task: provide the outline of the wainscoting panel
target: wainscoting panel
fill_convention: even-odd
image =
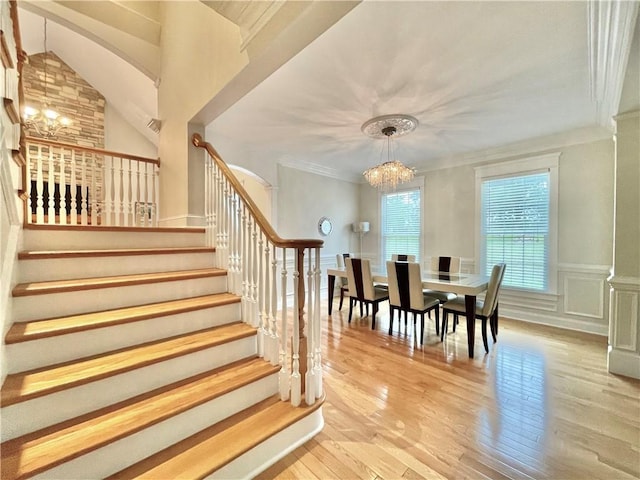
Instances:
[[[639,313],[639,296],[638,292],[622,290],[614,290],[613,295],[613,314],[616,319],[612,343],[615,348],[632,351],[636,352],[638,345],[637,338],[638,334],[637,330]]]
[[[564,277],[564,313],[603,320],[604,316],[604,311],[605,299],[604,290],[605,280],[601,278],[591,278],[580,275],[566,274]]]

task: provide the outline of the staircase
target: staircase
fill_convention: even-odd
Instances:
[[[207,247],[203,229],[75,228],[35,226],[24,230],[24,249],[18,256],[19,283],[13,290],[13,323],[5,337],[8,374],[0,393],[2,422],[1,479],[40,477],[45,478],[245,478],[254,475],[315,434],[322,426],[321,401],[310,407],[295,407],[278,399],[278,367],[258,357],[256,329],[240,321],[241,298],[227,292],[227,271],[213,267],[214,249]]]

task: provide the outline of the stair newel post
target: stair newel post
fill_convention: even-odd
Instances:
[[[88,221],[88,215],[87,211],[88,207],[87,189],[86,168],[86,160],[85,153],[83,150],[81,158],[81,225],[87,225]]]
[[[261,277],[262,289],[262,322],[264,333],[264,351],[265,359],[269,361],[271,360],[273,354],[272,345],[272,338],[270,326],[270,304],[271,298],[270,289],[271,285],[270,280],[270,247],[265,233],[265,239],[262,254],[264,261],[263,276]]]
[[[66,176],[65,174],[66,164],[64,156],[64,149],[61,148],[59,156],[59,217],[61,225],[66,225],[67,216],[66,195]]]
[[[321,280],[320,257],[320,249],[315,247],[315,269],[314,276],[315,280],[314,309],[313,325],[315,334],[314,335],[314,365],[316,386],[315,389],[316,398],[320,398],[323,394],[323,390],[321,354],[321,338],[322,333],[321,324],[321,308],[320,297]]]
[[[312,296],[314,292],[313,281],[312,250],[309,249],[308,259],[307,282],[307,297],[308,315],[309,321],[306,328],[307,336],[306,368],[305,383],[305,401],[307,405],[312,405],[315,401],[315,371],[313,367],[313,359],[315,351],[314,346],[315,341],[314,314],[314,305]]]
[[[216,187],[215,191],[216,205],[216,218],[215,227],[216,237],[217,267],[223,268],[224,264],[224,248],[223,241],[224,219],[223,215],[224,201],[224,183],[223,176],[218,167],[216,169]]]
[[[242,212],[242,217],[241,224],[243,233],[242,236],[242,256],[241,263],[242,285],[241,310],[241,317],[246,323],[248,319],[248,312],[247,314],[249,295],[249,267],[250,263],[249,250],[249,245],[250,233],[247,220],[247,210],[246,206],[243,202],[241,206]]]
[[[278,348],[279,340],[278,342],[277,321],[277,263],[276,246],[272,244],[272,273],[271,280],[272,284],[271,289],[271,304],[270,327],[272,342],[272,355],[270,360],[273,365],[278,365],[278,357],[279,353]]]
[[[236,209],[235,207],[236,218],[235,235],[236,239],[235,243],[236,245],[235,250],[236,254],[235,259],[235,270],[234,293],[238,295],[242,295],[242,267],[243,245],[243,241],[244,231],[242,223],[242,203],[240,198],[236,192],[235,199],[236,197]]]
[[[300,314],[301,307],[300,286],[301,282],[299,281],[300,271],[302,267],[300,257],[300,249],[296,249],[295,252],[293,276],[293,287],[294,299],[293,303],[292,360],[291,389],[291,403],[295,406],[299,406],[301,402],[302,388],[300,365],[301,347],[301,332],[302,330]],[[301,297],[304,298],[304,290]],[[302,354],[304,359],[304,352]]]
[[[280,397],[282,401],[288,400],[290,395],[290,382],[289,363],[287,360],[288,332],[287,297],[287,265],[286,248],[282,248],[282,255],[281,284],[281,333],[279,345],[280,363],[281,368],[279,374],[279,381]]]
[[[90,158],[92,159],[91,164],[91,187],[89,197],[91,207],[90,210],[91,225],[97,225],[97,199],[96,176],[96,166],[95,157],[92,155]],[[115,225],[119,225],[118,221]]]
[[[76,169],[76,165],[75,150],[71,150],[70,157],[70,199],[71,203],[70,208],[71,217],[70,215],[71,225],[77,225],[77,209],[78,205],[77,200],[77,186]]]
[[[210,247],[215,247],[212,237],[212,219],[213,215],[212,210],[213,195],[211,178],[212,176],[212,166],[211,168],[212,161],[207,155],[205,158],[205,166],[204,187],[205,191],[204,202],[205,228],[207,245]],[[215,252],[214,254],[214,266],[215,264]]]
[[[222,268],[227,269],[229,268],[229,258],[230,252],[229,241],[230,219],[230,202],[229,183],[227,179],[223,179],[223,222],[222,243],[224,255],[223,256],[223,263]]]
[[[236,243],[237,238],[236,223],[236,216],[237,198],[234,190],[230,188],[229,197],[229,263],[228,268],[229,272],[228,276],[229,280],[229,291],[235,294],[236,288],[236,278],[237,266],[236,262],[237,258]]]
[[[122,223],[123,211],[123,197],[122,193],[123,189],[123,160],[124,159],[120,158],[118,168],[115,179],[115,194],[116,192],[114,203],[115,201],[115,225],[119,227]],[[113,161],[116,162],[117,161],[114,157]]]
[[[150,225],[152,219],[148,219],[147,216],[149,212],[146,210],[151,203],[149,183],[150,181],[148,167],[149,169],[149,164],[145,164],[144,173],[143,171],[144,199],[145,206],[144,215],[144,220],[145,226],[148,221]]]
[[[36,171],[36,188],[37,198],[36,205],[37,203],[36,212],[36,224],[44,224],[44,200],[43,196],[44,192],[43,169],[42,148],[43,147],[39,146],[38,151]]]
[[[153,187],[153,205],[151,209],[153,220],[151,221],[153,226],[158,226],[159,210],[159,179],[160,173],[159,166],[152,164],[153,182],[152,189]]]
[[[49,146],[48,167],[47,173],[48,195],[48,208],[47,213],[48,219],[47,224],[55,224],[55,205],[54,201],[55,181],[54,157],[53,148]]]

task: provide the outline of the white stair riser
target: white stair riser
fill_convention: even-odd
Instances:
[[[256,354],[257,350],[256,337],[252,336],[182,356],[68,389],[2,408],[2,441],[22,435],[101,408],[183,379]]]
[[[208,252],[204,253],[192,253],[157,255],[114,256],[96,257],[43,259],[21,260],[19,264],[20,283],[97,277],[147,273],[212,268],[214,267],[214,253]]]
[[[84,313],[102,311],[123,307],[147,304],[190,297],[227,292],[227,276],[216,276],[204,278],[107,288],[17,297],[13,297],[13,322],[27,321]]]
[[[236,303],[218,307],[199,310],[108,327],[7,345],[6,349],[8,360],[8,373],[15,373],[65,362],[111,351],[122,348],[178,335],[215,326],[226,324],[240,320],[240,303]]]
[[[314,412],[276,434],[240,456],[228,464],[205,478],[209,480],[220,479],[251,479],[309,440],[322,430],[324,423],[322,412],[322,406]]]
[[[103,478],[110,475],[210,426],[276,393],[277,389],[277,375],[272,375],[178,415],[137,433],[47,471],[33,478]]]
[[[24,229],[22,250],[60,250],[93,249],[138,248],[177,247],[183,247],[206,246],[206,238],[204,233],[182,232],[157,232],[140,230],[128,232],[100,230],[102,229],[92,230],[73,229],[65,230],[39,230]]]

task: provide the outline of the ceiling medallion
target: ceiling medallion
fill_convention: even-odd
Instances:
[[[386,115],[371,119],[363,124],[361,128],[362,132],[373,138],[386,138],[387,161],[366,170],[363,174],[369,184],[374,187],[386,192],[395,190],[398,184],[404,183],[412,180],[415,174],[415,170],[404,165],[399,161],[395,159],[392,142],[392,137],[405,135],[415,130],[418,124],[418,120],[408,115]],[[381,158],[383,157],[384,147],[381,153]]]
[[[362,125],[361,130],[365,135],[374,138],[384,139],[388,137],[383,130],[387,127],[394,127],[395,129],[393,136],[398,137],[403,136],[415,130],[419,123],[417,119],[409,115],[399,114],[392,114],[375,117],[367,121]]]

